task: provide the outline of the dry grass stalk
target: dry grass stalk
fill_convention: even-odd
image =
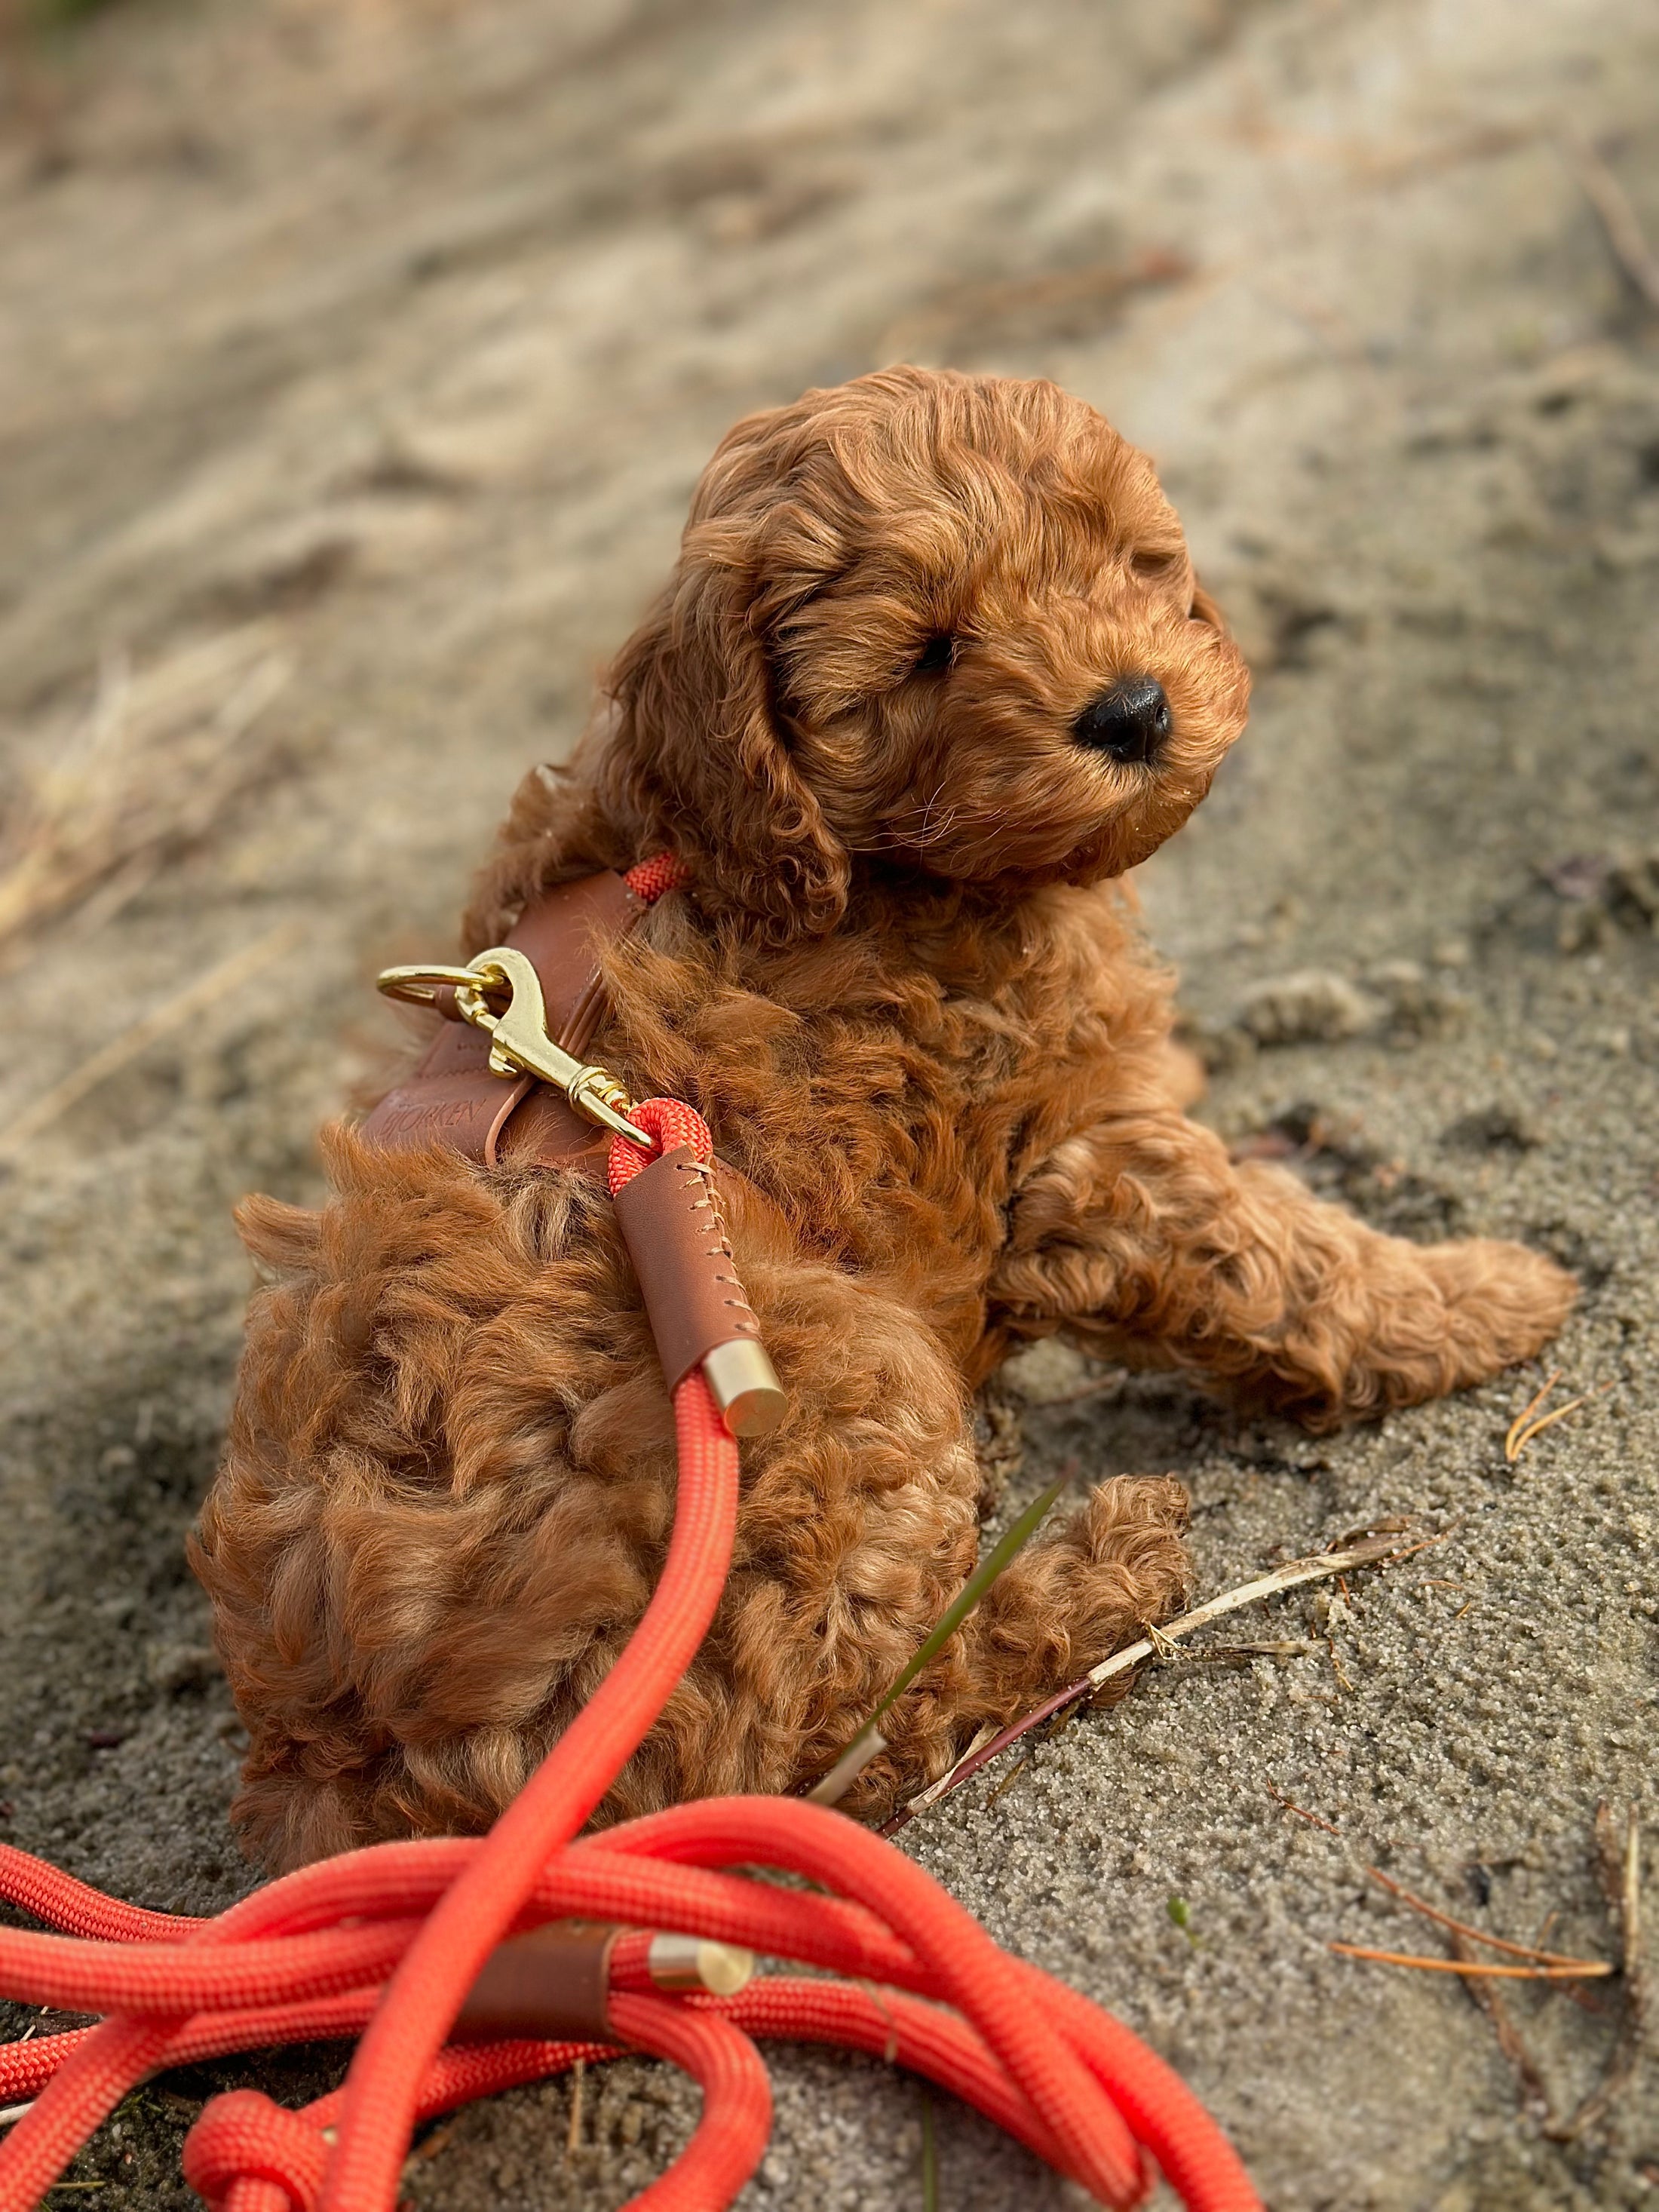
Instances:
[[[1313,1558],[1293,1560],[1268,1574],[1209,1601],[1120,1650],[985,1744],[972,1746],[946,1773],[912,1799],[882,1830],[890,1835],[953,1791],[1028,1732],[1052,1717],[1094,1698],[1109,1682],[1152,1658],[1170,1656],[1170,1648],[1201,1627],[1245,1606],[1305,1584],[1328,1579],[1356,1568],[1410,1556],[1443,1540],[1437,1536],[1404,1546],[1393,1535],[1384,1535]]]
[[[294,667],[267,623],[251,625],[182,652],[140,672],[120,653],[106,657],[91,708],[76,729],[53,744],[45,763],[23,768],[0,832],[0,944],[68,908],[95,896],[98,919],[106,920],[140,891],[166,862],[206,835],[231,800],[269,770],[269,757],[246,743],[253,727],[289,680]]]
[[[260,969],[295,947],[304,934],[304,923],[292,920],[222,961],[79,1064],[0,1131],[0,1158],[20,1149],[162,1037],[179,1029],[214,1003],[241,985]]]

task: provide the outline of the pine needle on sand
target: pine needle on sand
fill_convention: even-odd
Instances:
[[[1340,1955],[1425,1971],[1454,1973],[1465,1976],[1534,1980],[1563,1980],[1592,1978],[1611,1975],[1615,1969],[1607,1961],[1582,1961],[1570,1966],[1516,1965],[1471,1960],[1466,1958],[1437,1958],[1332,1942],[1326,1948]]]
[[[1599,1973],[1613,1971],[1600,1962],[1589,1962],[1493,1936],[1452,1917],[1413,1893],[1375,1867],[1366,1867],[1367,1876],[1423,1917],[1443,1927],[1462,1939],[1537,1964],[1571,1968],[1592,1965],[1593,1972]]]
[[[1536,1437],[1585,1405],[1592,1398],[1604,1395],[1615,1386],[1609,1382],[1595,1391],[1579,1395],[1548,1413],[1533,1419],[1561,1378],[1562,1370],[1557,1369],[1511,1423],[1504,1439],[1504,1457],[1507,1463],[1514,1466],[1528,1446]]]
[[[1546,2118],[1541,2131],[1553,2142],[1572,2142],[1598,2124],[1636,2078],[1647,2042],[1649,1998],[1642,1931],[1641,1893],[1643,1856],[1639,1819],[1634,1805],[1627,1809],[1621,1848],[1611,1809],[1605,1802],[1598,1808],[1595,1829],[1600,1875],[1608,1909],[1621,1936],[1622,2012],[1618,2033],[1601,2084],[1565,2119]]]
[[[1611,1918],[1620,1936],[1620,1962],[1580,1960],[1492,1936],[1435,1907],[1372,1866],[1366,1874],[1416,1914],[1447,1929],[1452,1956],[1440,1959],[1339,1942],[1327,1946],[1339,1954],[1415,1970],[1457,1974],[1490,2020],[1501,2051],[1515,2071],[1523,2107],[1534,2113],[1544,2138],[1560,2143],[1574,2142],[1600,2123],[1638,2075],[1646,2041],[1648,2001],[1641,1922],[1642,1838],[1636,1810],[1627,1811],[1621,1838],[1608,1805],[1598,1807],[1595,1826],[1598,1872]],[[1565,2117],[1557,2117],[1540,2069],[1492,1984],[1504,1979],[1542,1981],[1567,1985],[1617,1977],[1620,1985],[1620,2024],[1599,2084]],[[1498,1950],[1528,1964],[1493,1963],[1472,1958],[1472,1944]]]

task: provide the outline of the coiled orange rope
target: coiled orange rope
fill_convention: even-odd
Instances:
[[[727,1574],[738,1508],[738,1451],[695,1370],[674,1393],[680,1472],[675,1524],[665,1571],[643,1620],[610,1675],[487,1838],[383,1844],[301,1869],[209,1921],[155,1914],[105,1897],[28,1855],[0,1845],[0,1894],[66,1934],[0,1929],[0,1990],[18,2000],[105,2014],[99,2027],[0,2048],[0,2100],[35,2099],[0,2148],[0,2212],[28,2212],[127,2092],[158,2068],[287,2041],[362,2034],[344,2086],[296,2113],[249,2089],[212,2099],[185,2144],[185,2178],[216,2212],[390,2212],[414,2126],[456,2105],[630,2048],[678,2063],[702,2085],[703,2115],[676,2163],[633,2201],[653,2212],[721,2212],[760,2161],[771,2124],[770,2086],[752,2037],[786,2037],[882,2052],[975,2105],[1103,2203],[1125,2208],[1142,2199],[1159,2169],[1194,2212],[1260,2212],[1259,2201],[1232,2148],[1175,2074],[1110,2015],[1002,1950],[929,1875],[896,1849],[840,1814],[787,1798],[723,1798],[691,1803],[584,1838],[579,1833],[657,1717],[710,1625]],[[641,1939],[627,1935],[612,1949],[608,2014],[616,2044],[514,2040],[446,2048],[445,2038],[485,1958],[505,1936],[562,1917],[722,1940],[855,1979],[765,1977],[733,1998],[666,1996],[653,1990]],[[713,1153],[707,1126],[680,1102],[655,1100],[632,1117],[659,1143]],[[721,1870],[736,1866],[787,1869],[830,1894],[790,1892]],[[613,1194],[649,1157],[618,1138],[608,1162]]]

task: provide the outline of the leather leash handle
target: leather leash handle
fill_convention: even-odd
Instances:
[[[760,1327],[738,1278],[720,1207],[714,1173],[687,1145],[667,1148],[613,1193],[614,1210],[636,1273],[671,1395],[694,1366],[701,1369],[730,1433],[741,1437],[767,1434],[783,1419],[787,1400],[760,1339]]]

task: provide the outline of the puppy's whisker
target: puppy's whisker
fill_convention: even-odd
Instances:
[[[927,849],[943,841],[949,835],[958,817],[958,810],[953,804],[939,817],[934,811],[943,794],[945,786],[941,783],[921,805],[908,809],[895,826],[896,833],[910,849]],[[913,830],[908,826],[913,818],[917,825]]]
[[[945,786],[941,781],[918,811],[919,824],[912,842],[921,844],[933,843],[946,834],[956,817],[957,810],[953,805],[948,809],[942,820],[935,821],[934,811],[944,794]]]

